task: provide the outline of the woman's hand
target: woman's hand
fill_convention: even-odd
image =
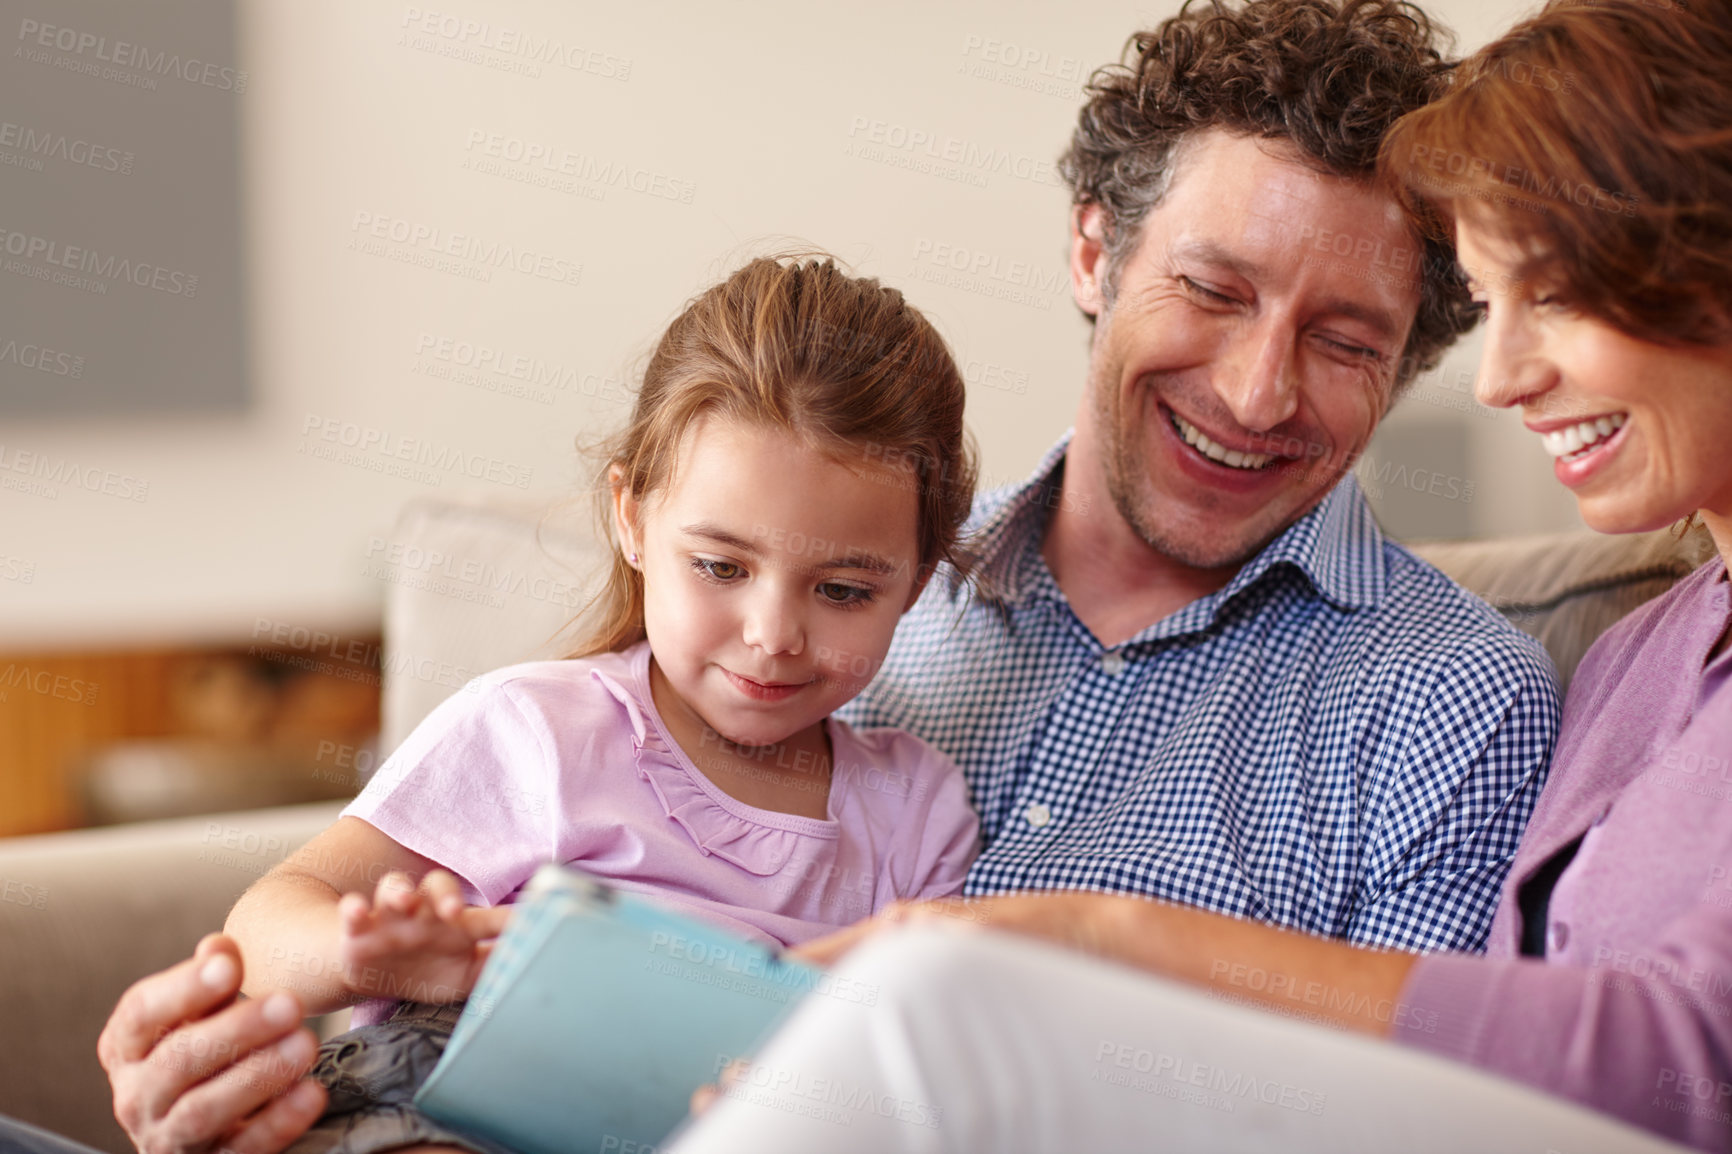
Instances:
[[[201,1154],[218,1149],[235,1154],[276,1154],[310,1127],[326,1106],[326,1091],[318,1082],[301,1080],[317,1054],[317,1039],[301,1025],[301,1006],[293,994],[279,993],[263,999],[235,1002],[242,975],[239,947],[230,938],[214,934],[200,941],[193,958],[137,982],[124,993],[97,1041],[98,1057],[112,1085],[115,1116],[137,1148],[145,1154]]]
[[[456,876],[434,868],[416,885],[409,875],[395,871],[382,876],[371,901],[362,893],[346,893],[338,904],[340,933],[339,954],[349,988],[357,994],[430,1003],[450,1003],[468,996],[496,938],[511,913],[510,906],[484,908],[465,905]]]
[[[861,942],[891,926],[920,922],[940,921],[978,925],[1048,940],[1058,944],[1092,953],[1099,952],[1101,894],[1068,892],[1011,894],[979,899],[944,898],[921,902],[895,902],[877,915],[788,951],[791,957],[814,965],[829,966]]]

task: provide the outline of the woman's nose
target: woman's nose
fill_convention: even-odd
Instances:
[[[1489,307],[1480,367],[1475,383],[1475,398],[1482,404],[1495,409],[1526,403],[1549,390],[1558,381],[1555,369],[1544,357],[1524,315],[1494,303]]]

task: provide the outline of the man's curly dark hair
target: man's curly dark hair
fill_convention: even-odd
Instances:
[[[1108,267],[1104,292],[1109,309],[1123,263],[1137,245],[1143,220],[1169,188],[1180,143],[1207,128],[1292,141],[1305,162],[1326,173],[1367,182],[1374,181],[1380,142],[1397,119],[1442,95],[1450,83],[1449,33],[1414,5],[1397,0],[1252,0],[1235,9],[1219,0],[1187,0],[1176,16],[1130,38],[1120,62],[1093,74],[1070,147],[1060,160],[1060,171],[1072,190],[1073,204],[1102,206]],[[1443,351],[1477,319],[1448,243],[1416,222],[1416,234],[1423,237],[1421,304],[1397,373],[1397,389],[1436,364]]]

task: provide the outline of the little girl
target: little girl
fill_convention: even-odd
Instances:
[[[855,730],[828,715],[864,688],[884,658],[897,623],[939,561],[955,561],[956,533],[969,508],[975,471],[962,420],[964,384],[939,335],[895,290],[845,275],[826,259],[755,260],[694,300],[659,340],[627,427],[612,444],[602,489],[615,547],[607,586],[587,615],[588,637],[567,659],[519,664],[486,675],[439,706],[398,749],[333,825],[251,888],[234,907],[226,929],[242,946],[248,996],[293,988],[311,1014],[358,1002],[353,1031],[325,1045],[315,1072],[332,1090],[328,1114],[293,1150],[371,1151],[426,1145],[491,1152],[494,1146],[433,1124],[408,1102],[437,1059],[514,897],[541,863],[569,862],[626,890],[646,892],[763,942],[790,946],[875,913],[892,901],[958,893],[976,848],[977,824],[956,766],[914,736],[891,729]]]

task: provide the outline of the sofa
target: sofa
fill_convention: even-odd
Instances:
[[[95,1057],[95,1040],[114,1001],[133,980],[185,957],[201,935],[221,927],[230,906],[248,884],[333,820],[342,804],[325,802],[0,841],[0,1038],[0,1111],[116,1153],[131,1149],[111,1115],[108,1085]],[[367,545],[386,587],[381,749],[391,750],[431,708],[476,674],[515,661],[559,655],[564,630],[583,603],[601,555],[589,510],[582,503],[517,494],[421,497],[406,506],[391,534]],[[1661,592],[1709,556],[1706,534],[1661,532],[1610,539],[1586,532],[1418,546],[1417,551],[1545,644],[1566,684],[1589,644],[1612,622]],[[317,1023],[326,1037],[342,1028],[346,1013]]]

